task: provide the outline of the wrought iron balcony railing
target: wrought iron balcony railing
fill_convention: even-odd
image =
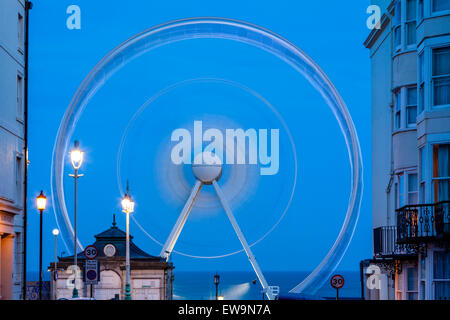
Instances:
[[[413,255],[417,254],[416,248],[407,244],[397,244],[397,226],[383,226],[374,229],[373,232],[374,258],[387,258],[391,259],[404,257]]]
[[[446,240],[450,239],[450,201],[444,201],[432,204],[408,205],[396,210],[397,212],[397,244],[418,243],[441,240]]]

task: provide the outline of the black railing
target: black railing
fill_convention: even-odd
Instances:
[[[396,210],[397,212],[397,243],[401,244],[410,243],[416,243],[425,242],[443,239],[449,239],[450,235],[450,201],[444,201],[432,204],[408,205]]]
[[[374,257],[377,258],[389,258],[389,259],[405,257],[405,256],[409,257],[412,255],[418,254],[416,248],[406,243],[404,244],[397,243],[398,236],[397,235],[397,226],[384,226],[373,229],[374,253]]]
[[[378,227],[373,230],[374,252],[374,256],[385,256],[394,255],[396,250],[396,237],[397,239],[396,230],[396,226],[384,226],[382,227]]]

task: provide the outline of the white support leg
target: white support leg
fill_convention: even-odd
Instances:
[[[214,179],[212,183],[224,209],[242,245],[259,280],[263,288],[263,289],[269,300],[273,300],[273,295],[263,274],[257,262],[255,257],[252,252],[233,214],[223,193],[216,180]]]
[[[181,213],[169,236],[162,249],[160,253],[160,256],[165,259],[168,260],[173,249],[184,226],[195,201],[195,200],[199,193],[203,184],[201,181],[197,180],[185,205],[183,208]]]

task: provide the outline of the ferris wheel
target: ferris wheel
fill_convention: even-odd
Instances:
[[[184,226],[197,197],[203,185],[212,185],[219,199],[246,254],[262,286],[263,290],[271,301],[274,297],[273,293],[268,284],[244,235],[241,230],[224,194],[218,183],[222,172],[222,164],[220,158],[215,155],[208,152],[204,152],[197,155],[192,166],[192,170],[196,180],[189,197],[172,230],[161,251],[160,256],[168,260]],[[205,162],[205,158],[211,159],[210,163]]]
[[[115,48],[94,67],[77,90],[62,120],[55,143],[52,162],[52,196],[56,218],[68,250],[73,247],[74,233],[66,207],[63,182],[64,170],[64,158],[79,118],[95,94],[108,80],[112,75],[134,59],[157,48],[191,39],[224,39],[247,44],[271,54],[287,64],[306,79],[319,93],[334,114],[346,143],[351,169],[351,191],[344,223],[334,244],[322,261],[308,277],[290,291],[293,292],[314,293],[336,268],[345,253],[353,235],[358,218],[363,186],[362,181],[363,170],[361,153],[357,134],[350,115],[342,99],[334,86],[318,65],[300,49],[282,37],[268,30],[246,22],[221,18],[193,18],[169,22],[146,30],[128,39]],[[167,261],[172,253],[191,212],[194,207],[204,186],[212,187],[240,243],[268,298],[273,300],[274,294],[266,279],[251,248],[256,243],[249,243],[234,214],[228,197],[220,183],[224,170],[223,159],[210,151],[201,151],[196,154],[191,166],[194,182],[182,209],[165,242],[161,244],[160,256]],[[82,244],[78,241],[77,246],[82,250]],[[214,161],[204,162],[205,157]],[[293,196],[295,181],[291,190]]]

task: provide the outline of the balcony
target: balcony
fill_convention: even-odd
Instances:
[[[433,241],[446,241],[450,240],[450,201],[443,201],[432,204],[408,205],[396,210],[397,214],[397,244],[412,244],[425,243]]]
[[[393,255],[395,251],[396,231],[396,226],[386,226],[384,227],[375,228],[373,232],[374,252],[375,256],[384,256]]]
[[[397,226],[384,226],[373,229],[374,258],[391,259],[398,259],[404,257],[408,257],[412,255],[417,254],[415,248],[408,245],[401,245],[397,244]]]

